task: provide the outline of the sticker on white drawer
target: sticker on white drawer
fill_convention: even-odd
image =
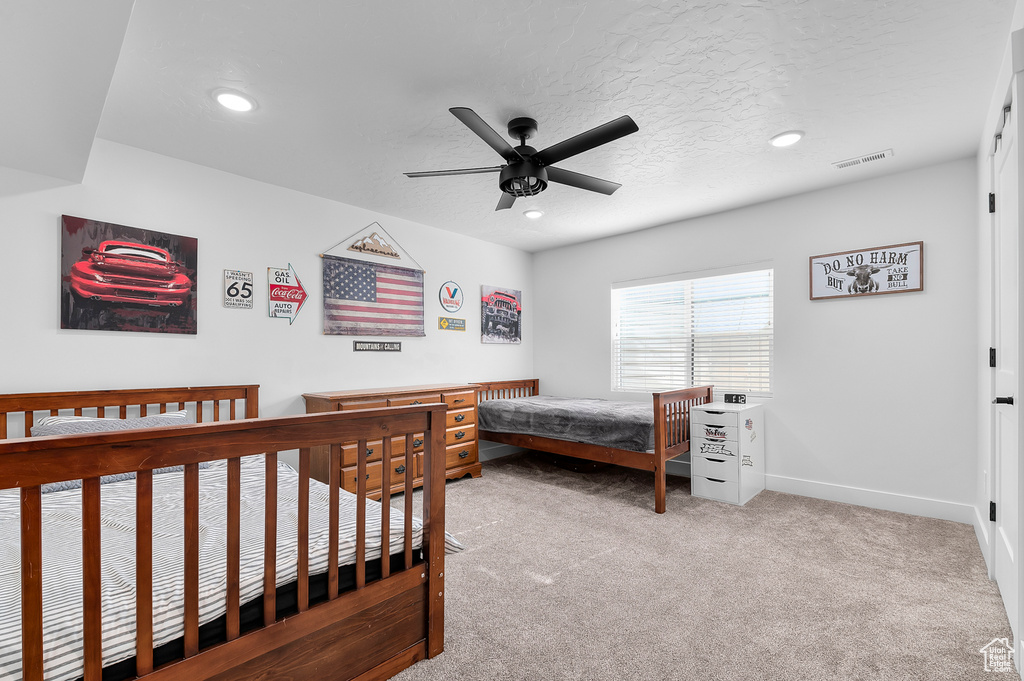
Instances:
[[[694,438],[695,443],[694,452],[701,455],[710,455],[736,457],[737,452],[737,444],[735,441],[723,440],[712,440],[701,437]]]
[[[692,495],[737,504],[739,503],[739,495],[737,482],[696,476],[692,478]]]
[[[694,429],[695,434],[705,438],[737,440],[737,428],[732,426],[724,426],[712,424],[697,424]]]

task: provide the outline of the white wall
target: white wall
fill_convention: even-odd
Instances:
[[[526,253],[97,139],[83,183],[55,188],[52,180],[11,175],[0,198],[0,223],[5,251],[3,275],[5,312],[0,332],[4,361],[0,376],[1,392],[255,383],[261,384],[261,414],[271,416],[304,412],[302,392],[507,378],[532,375],[534,335],[531,256]],[[189,336],[167,334],[60,330],[60,217],[62,213],[199,238],[198,335]],[[401,338],[401,353],[352,352],[352,336],[322,336],[321,251],[377,220],[425,270],[426,338]],[[524,296],[523,343],[519,345],[481,345],[478,298],[481,284],[521,289]],[[266,267],[287,265],[290,261],[310,296],[294,323],[267,317]],[[254,271],[256,295],[253,310],[224,309],[222,288],[224,268]],[[456,315],[443,312],[438,301],[439,287],[451,278],[467,291],[464,306]],[[467,332],[443,332],[436,329],[438,315],[467,318]]]
[[[975,160],[968,159],[800,195],[760,205],[537,254],[534,261],[536,369],[543,393],[646,400],[651,397],[610,392],[610,284],[614,282],[770,260],[775,268],[775,356],[773,397],[766,400],[766,459],[769,488],[968,522],[974,521],[978,417],[973,406],[977,388],[977,185]],[[924,292],[810,302],[808,294],[808,256],[920,240],[924,240]]]

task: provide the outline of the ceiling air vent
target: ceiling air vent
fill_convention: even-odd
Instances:
[[[894,152],[891,148],[883,151],[873,153],[863,156],[832,163],[833,167],[838,170],[860,165],[892,157]]]

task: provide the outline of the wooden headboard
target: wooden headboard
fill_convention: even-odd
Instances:
[[[28,437],[37,411],[56,416],[63,411],[79,416],[113,417],[109,410],[116,409],[117,417],[123,419],[133,416],[144,416],[157,413],[167,413],[169,404],[174,410],[187,409],[193,411],[197,424],[206,421],[235,420],[239,418],[258,418],[258,385],[197,387],[24,393],[0,395],[0,439],[11,437]],[[227,414],[222,414],[221,403],[227,403]],[[240,401],[242,410],[237,407]]]
[[[494,399],[509,399],[534,396],[539,394],[539,379],[519,379],[513,380],[482,382],[473,382],[477,387],[477,396],[478,402]]]

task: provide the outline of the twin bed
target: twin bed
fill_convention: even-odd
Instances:
[[[599,462],[603,462],[653,472],[655,477],[655,512],[664,513],[666,509],[666,462],[689,451],[689,414],[691,406],[712,402],[712,385],[653,393],[653,409],[637,403],[577,398],[560,398],[540,395],[538,379],[478,382],[479,439]]]
[[[0,669],[0,678],[40,680],[136,678],[181,680],[275,678],[381,680],[443,650],[445,406],[440,404],[259,419],[257,386],[0,395]],[[425,438],[421,520],[415,518],[410,477],[402,510],[392,509],[388,491],[380,503],[367,499],[364,484],[352,495],[339,488],[340,442],[383,439],[386,471],[394,439]],[[63,414],[125,420],[169,411],[186,409],[198,424],[141,428],[147,423],[131,421],[132,429],[26,438],[40,416]],[[309,479],[309,447],[328,444],[332,454],[330,486]],[[279,453],[297,451],[298,471],[278,462]]]

